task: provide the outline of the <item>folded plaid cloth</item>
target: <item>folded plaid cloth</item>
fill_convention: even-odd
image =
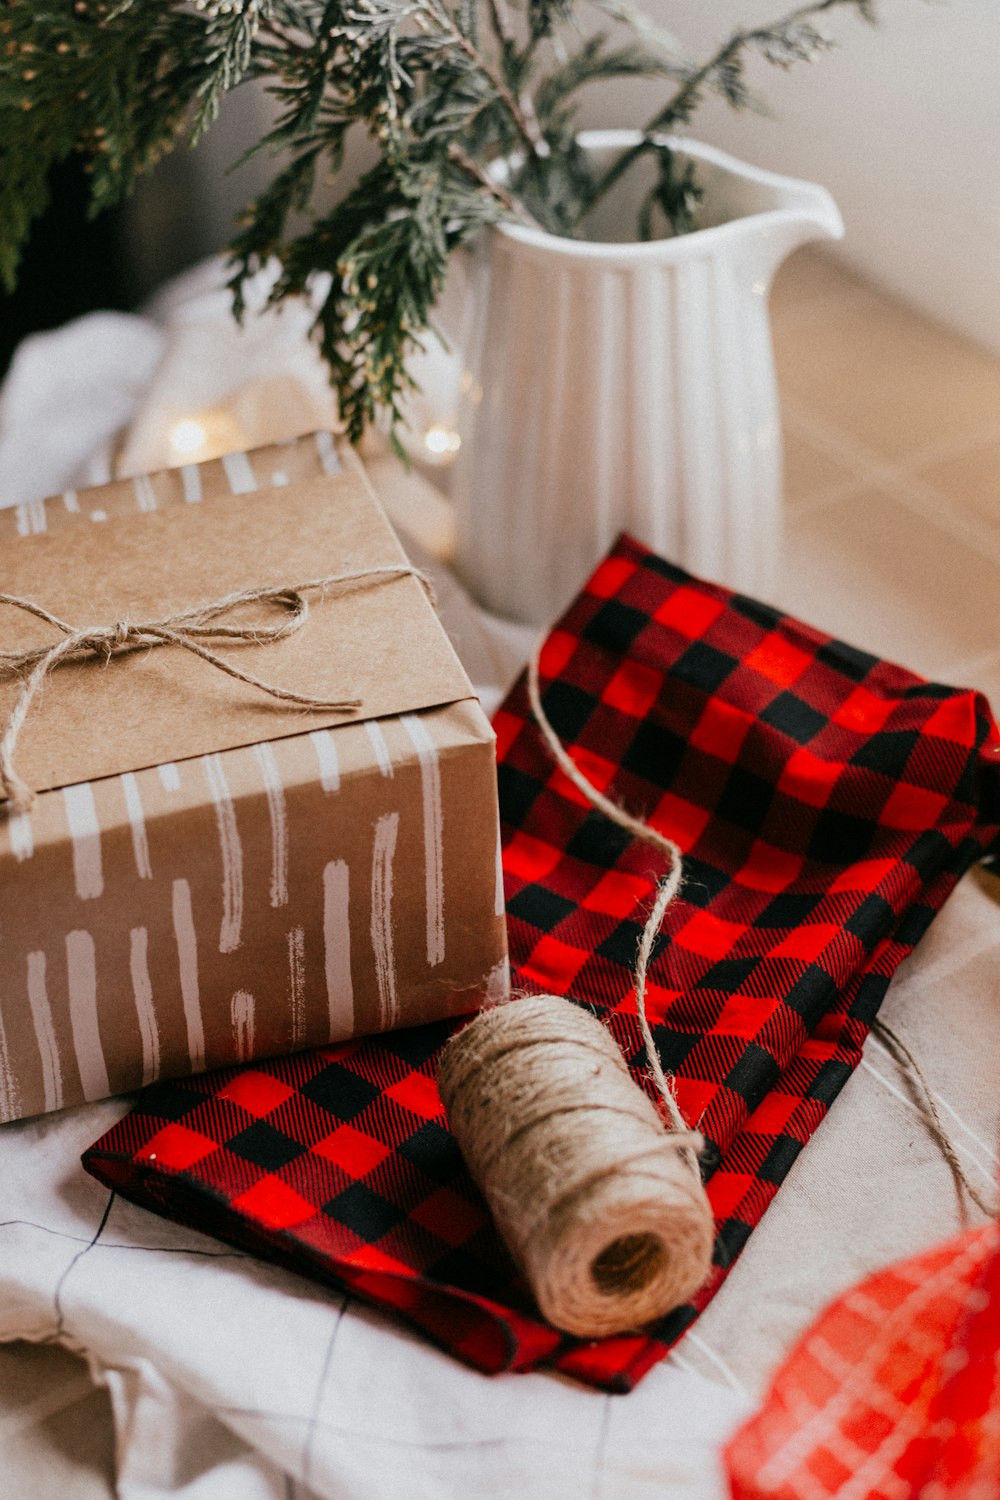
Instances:
[[[714,1294],[802,1148],[860,1058],[863,1041],[890,979],[963,873],[1000,834],[1000,736],[982,696],[926,682],[739,595],[702,583],[623,538],[546,640],[541,659],[545,711],[580,767],[597,786],[682,845],[685,875],[651,965],[646,1006],[664,1065],[676,1073],[680,1109],[706,1135],[705,1176],[718,1227],[714,1274],[694,1302],[647,1331],[593,1342],[563,1336],[542,1322],[492,1225],[448,1131],[435,1086],[436,1058],[454,1023],[424,1027],[153,1087],[83,1158],[89,1172],[140,1204],[397,1310],[447,1348],[485,1371],[551,1366],[608,1390],[627,1390],[662,1356]],[[523,681],[496,715],[509,934],[517,986],[572,996],[606,1019],[640,1084],[649,1088],[631,984],[637,944],[660,871],[653,855],[592,809],[552,763],[531,720]]]

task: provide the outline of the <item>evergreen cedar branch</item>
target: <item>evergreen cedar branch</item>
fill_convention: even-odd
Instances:
[[[560,235],[575,235],[587,210],[638,154],[653,154],[657,181],[640,216],[639,233],[651,234],[655,208],[677,233],[692,229],[700,190],[689,166],[681,166],[657,134],[685,125],[706,95],[720,95],[736,108],[753,104],[743,70],[754,53],[786,69],[830,45],[815,23],[823,12],[846,7],[873,22],[875,0],[809,0],[775,23],[734,32],[705,62],[696,62],[630,0],[589,0],[590,8],[614,22],[612,33],[582,36],[577,15],[583,0],[497,0],[138,0],[6,0],[0,24],[0,280],[11,289],[31,224],[47,205],[49,169],[76,151],[86,159],[93,213],[123,198],[136,180],[182,139],[197,140],[216,118],[222,97],[246,79],[261,78],[278,104],[277,122],[253,150],[276,154],[281,170],[245,213],[231,250],[237,312],[245,279],[269,256],[281,263],[272,301],[303,292],[318,271],[331,273],[316,330],[352,440],[383,406],[396,426],[408,380],[404,357],[426,330],[451,252],[489,223],[514,215]],[[669,98],[646,127],[646,139],[600,178],[575,144],[575,114],[581,90],[592,81],[653,76],[668,81]],[[340,168],[346,133],[358,124],[378,143],[378,161],[329,212],[314,207],[314,189]],[[506,189],[486,171],[493,158],[512,154],[522,163]]]

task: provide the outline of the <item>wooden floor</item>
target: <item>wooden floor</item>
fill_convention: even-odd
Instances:
[[[936,678],[984,689],[1000,712],[1000,361],[839,268],[830,258],[810,250],[798,252],[779,274],[772,296],[772,315],[786,444],[787,541],[779,604],[828,631]]]

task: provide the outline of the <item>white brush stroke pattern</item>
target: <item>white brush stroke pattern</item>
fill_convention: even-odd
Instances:
[[[61,1066],[51,1010],[46,989],[46,957],[44,952],[34,951],[27,955],[28,1000],[42,1064],[45,1112],[61,1109],[63,1101],[63,1083]]]
[[[505,912],[504,876],[502,860],[502,840],[498,809],[496,823],[496,856],[495,879],[495,903],[494,910],[496,916],[503,916]]]
[[[231,1003],[231,1020],[237,1061],[245,1062],[254,1056],[255,1028],[255,1001],[253,995],[244,990],[239,990],[234,993]]]
[[[325,729],[310,732],[309,737],[316,755],[322,788],[326,794],[338,791],[340,787],[340,777],[339,758],[335,743],[330,731]]]
[[[305,931],[301,926],[290,930],[287,935],[289,970],[289,994],[291,1021],[291,1038],[293,1050],[297,1050],[304,1046],[306,1031],[305,1000]]]
[[[70,489],[62,493],[62,498],[65,510],[71,514],[79,514],[80,510],[78,495],[76,490]]]
[[[240,946],[242,935],[243,903],[243,854],[234,805],[219,755],[213,754],[200,758],[215,808],[223,871],[223,915],[220,930],[219,951],[223,953],[233,952]]]
[[[93,899],[101,896],[104,890],[99,822],[92,787],[88,781],[63,788],[63,800],[72,844],[74,875],[77,894],[81,899]]]
[[[329,431],[318,431],[315,436],[315,443],[317,452],[324,474],[331,475],[339,474],[342,468],[332,435]]]
[[[160,780],[164,790],[173,793],[179,791],[181,787],[180,772],[176,763],[166,762],[157,767]]]
[[[489,1007],[507,1002],[510,998],[510,971],[509,956],[505,958],[493,967],[486,977],[484,1006]]]
[[[138,876],[142,879],[152,879],[152,874],[143,805],[137,780],[133,772],[124,772],[120,778],[125,804],[131,827],[134,854]]]
[[[160,1076],[160,1050],[158,1025],[148,964],[148,934],[145,926],[130,930],[130,971],[143,1055],[143,1086],[147,1085]]]
[[[75,1053],[84,1097],[88,1102],[108,1097],[112,1093],[100,1036],[97,1000],[97,978],[95,946],[91,934],[84,930],[72,930],[65,937],[70,1021]]]
[[[20,1091],[18,1081],[12,1066],[6,1034],[3,1024],[2,1006],[0,1009],[0,1123],[4,1123],[20,1117]]]
[[[394,812],[379,816],[375,825],[371,886],[371,936],[379,998],[379,1020],[381,1029],[390,1029],[398,1022],[399,1014],[392,925],[393,865],[400,814]]]
[[[12,812],[7,814],[7,826],[11,850],[16,861],[20,863],[32,857],[34,851],[33,832],[30,811]]]
[[[324,955],[329,1017],[329,1039],[337,1039],[354,1034],[355,1017],[351,959],[350,902],[350,880],[348,864],[341,860],[328,862],[323,872],[324,902],[323,928],[324,934]]]
[[[190,886],[185,879],[179,878],[173,882],[173,918],[182,1001],[187,1033],[189,1058],[194,1072],[204,1069],[205,1049],[203,1022],[200,1002],[196,932],[194,927]]]
[[[156,496],[149,477],[145,475],[138,475],[133,480],[134,492],[138,509],[142,512],[149,512],[157,509]]]
[[[380,725],[375,720],[366,720],[363,725],[372,747],[380,774],[384,777],[391,779],[394,774],[390,752]]]
[[[245,452],[222,455],[222,462],[232,493],[236,495],[257,491],[257,481],[249,458]]]
[[[16,505],[16,522],[18,534],[22,536],[43,533],[47,530],[47,518],[43,500],[34,500]]]
[[[181,466],[180,471],[182,482],[184,498],[187,503],[198,503],[202,501],[203,494],[200,469],[195,463]]]
[[[270,906],[277,908],[288,904],[288,879],[289,845],[286,800],[280,772],[271,746],[265,742],[253,746],[253,753],[259,767],[267,798],[272,841],[272,869],[270,887]]]
[[[445,953],[444,889],[443,870],[443,814],[440,761],[437,748],[422,720],[415,714],[403,714],[400,720],[417,753],[421,773],[425,874],[426,948],[428,966],[435,967],[444,961]]]

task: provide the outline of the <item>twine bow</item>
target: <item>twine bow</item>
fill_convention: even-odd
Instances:
[[[48,674],[61,664],[96,659],[105,663],[138,649],[174,645],[192,653],[223,673],[280,701],[314,710],[354,713],[363,705],[358,698],[329,699],[287,689],[239,668],[205,644],[206,640],[259,645],[274,643],[301,629],[309,615],[308,593],[346,592],[402,576],[415,576],[434,603],[433,588],[425,575],[406,563],[333,574],[289,585],[276,585],[246,589],[156,620],[140,621],[121,619],[107,624],[73,627],[33,600],[0,592],[0,604],[17,608],[60,630],[64,638],[53,645],[0,653],[0,678],[27,674],[0,739],[0,795],[13,811],[27,811],[34,799],[34,790],[15,770],[14,759],[19,737],[34,701]],[[225,623],[225,618],[241,607],[258,603],[283,613],[274,625]]]

